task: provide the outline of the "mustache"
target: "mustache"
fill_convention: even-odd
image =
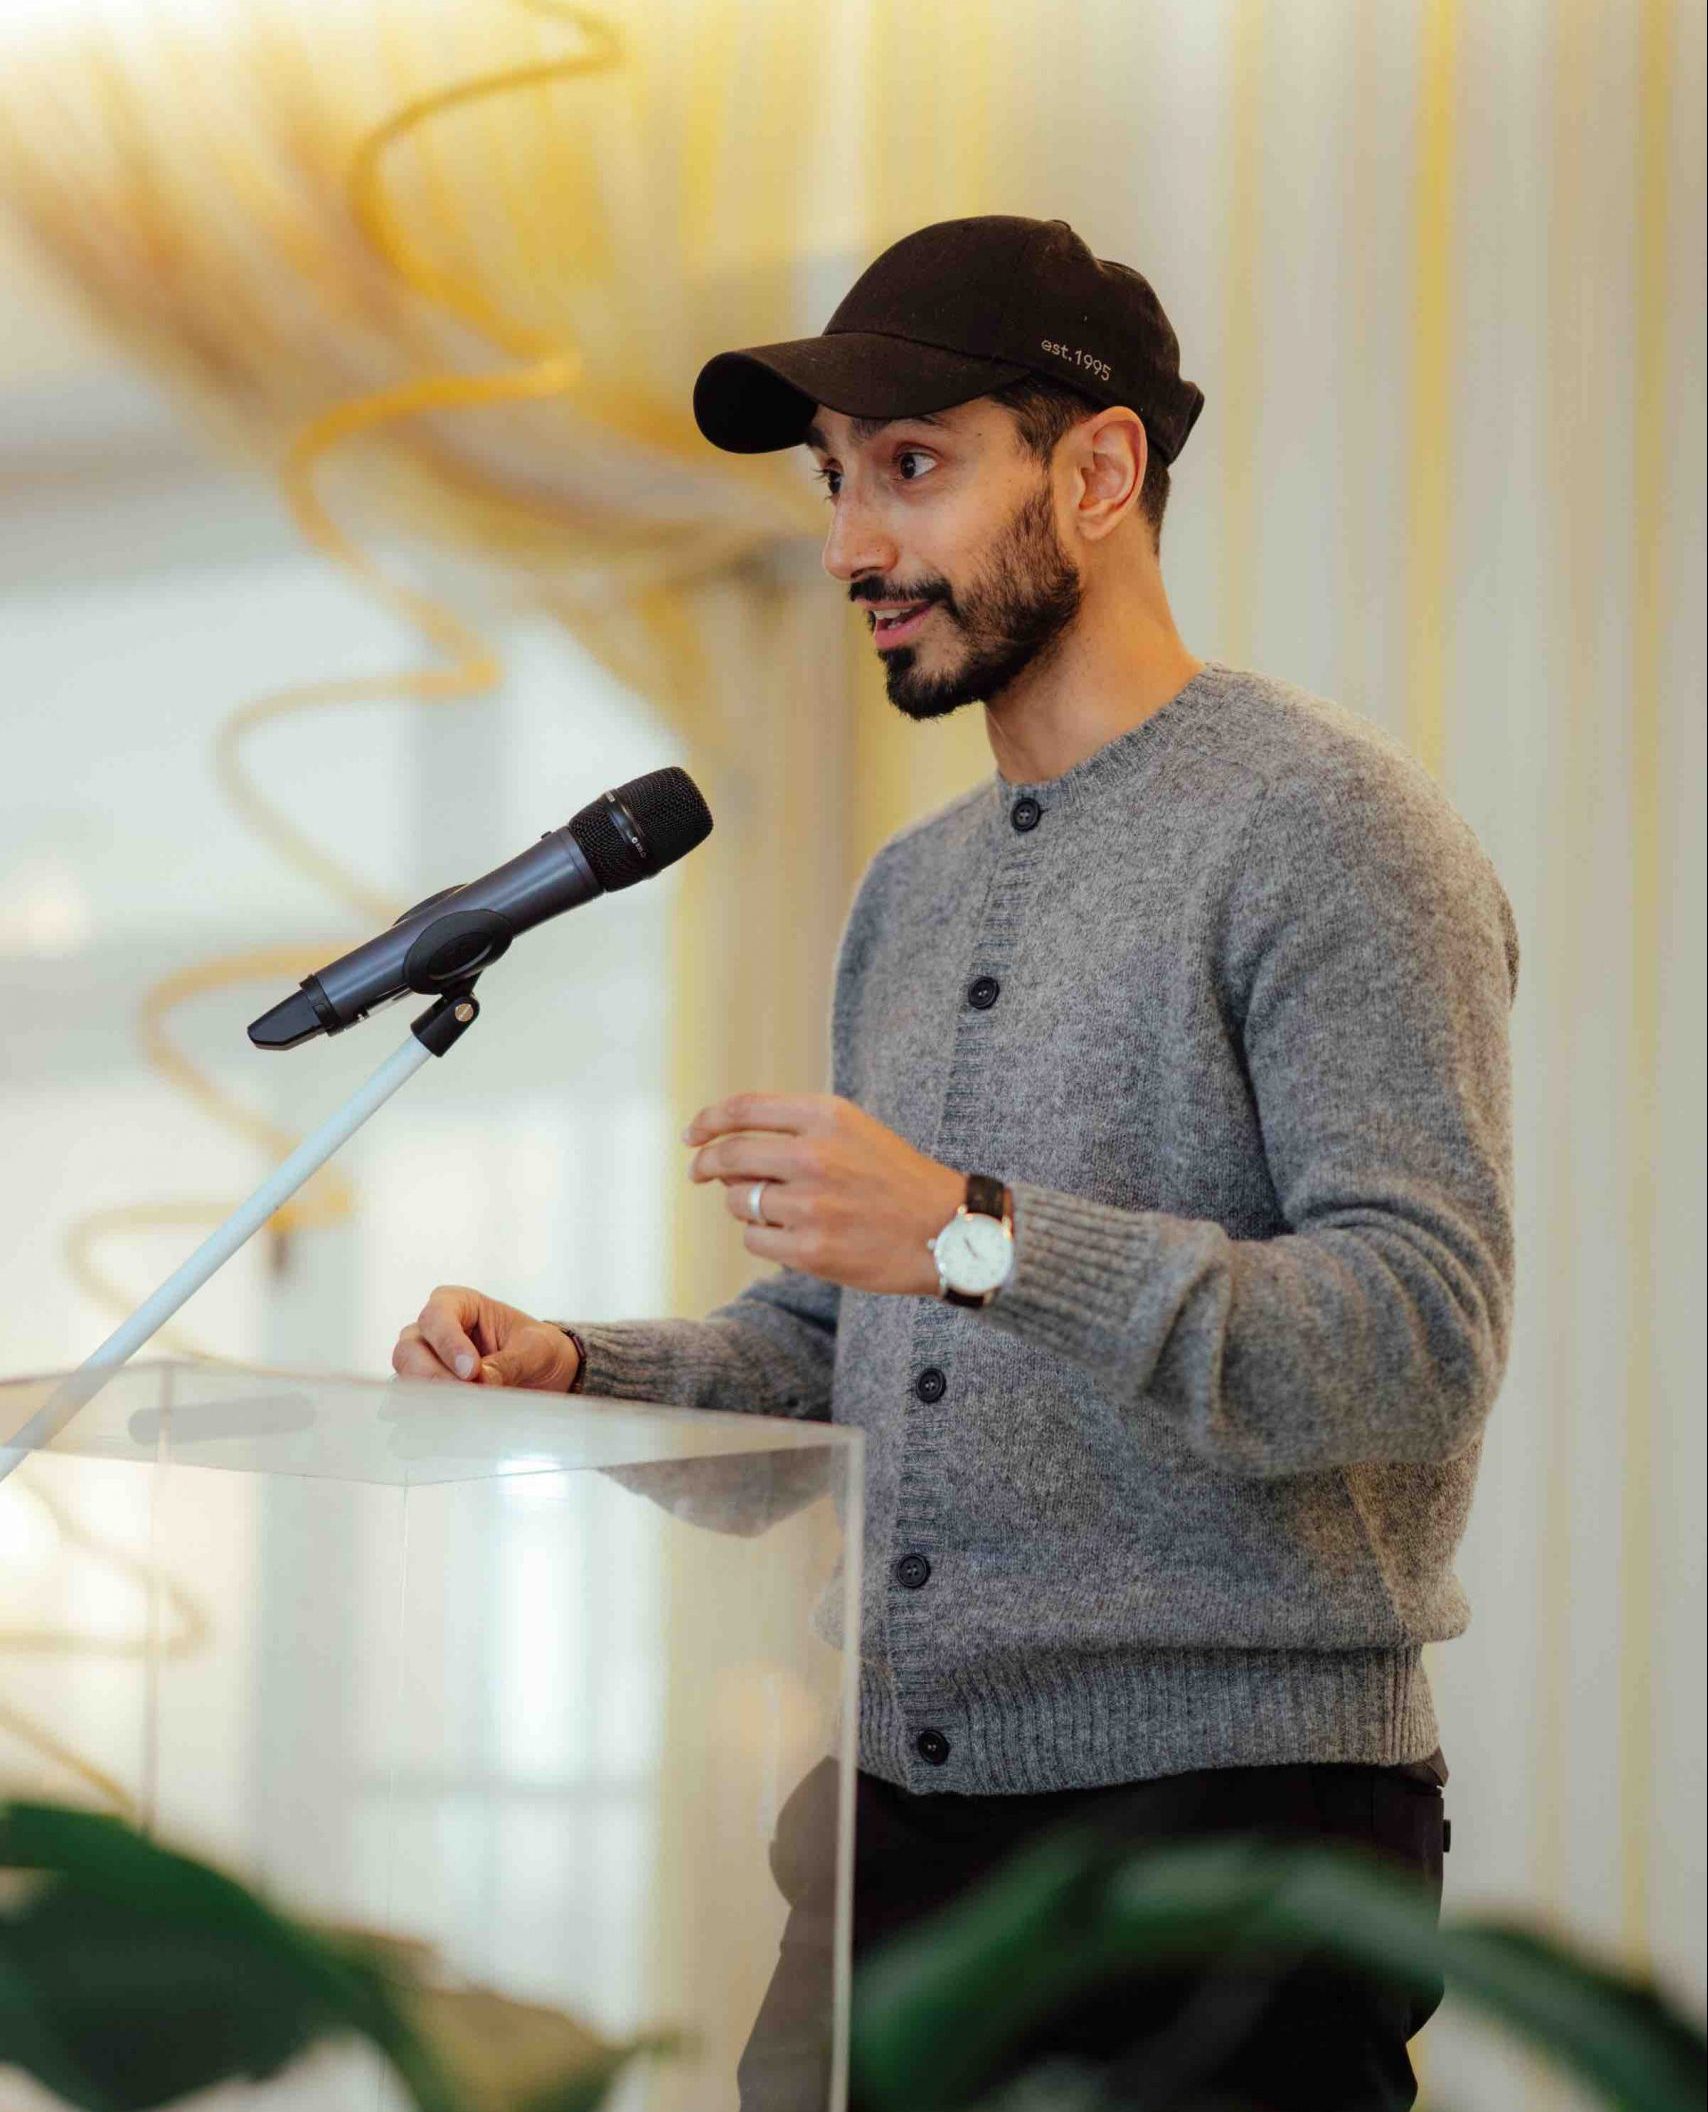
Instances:
[[[924,594],[888,589],[874,589],[869,591],[851,592],[851,599],[857,604],[869,602],[914,602],[922,605],[943,599],[939,593]]]

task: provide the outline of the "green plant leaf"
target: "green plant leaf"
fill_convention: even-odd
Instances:
[[[113,2112],[111,2101],[87,2071],[75,2062],[42,2017],[35,1989],[27,1977],[16,1970],[0,1947],[0,2058],[30,2075],[57,2096],[90,2112]]]
[[[615,2047],[581,2074],[545,2086],[518,2104],[515,2112],[597,2112],[615,2081],[632,2059],[647,2054],[677,2054],[694,2043],[694,2035],[671,2031],[662,2031],[641,2036]]]
[[[210,1866],[164,1848],[110,1815],[50,1805],[0,1804],[0,1868],[33,1874],[0,1912],[0,1959],[10,1997],[0,2009],[0,2053],[85,2112],[141,2112],[226,2079],[271,2076],[316,2040],[346,2031],[361,2032],[389,2056],[421,2112],[459,2112],[435,2057],[407,2018],[385,1971],[358,1946],[327,1939],[277,1913],[244,1887]]]
[[[595,2112],[623,2068],[639,2054],[680,2050],[687,2036],[663,2031],[613,2044],[559,2011],[476,1987],[446,1984],[430,1945],[384,1932],[290,1919],[218,1869],[160,1845],[110,1815],[51,1805],[0,1804],[0,1864],[14,1879],[0,1906],[0,2055],[83,2112],[148,2112],[225,2080],[273,2076],[320,2039],[359,2032],[386,2053],[419,2112]]]
[[[594,2112],[629,2061],[641,2052],[676,2050],[682,2035],[659,2033],[622,2043],[606,2040],[560,2010],[514,1999],[482,1986],[431,1986],[422,1982],[406,1997],[412,2015],[453,2079],[466,2112]]]
[[[852,2056],[855,2081],[876,2106],[900,2112],[948,2112],[965,2105],[1030,2028],[1073,1996],[1133,1973],[1195,1961],[1294,1962],[1308,1955],[1327,1957],[1412,1990],[1432,1992],[1443,1981],[1627,2112],[1700,2112],[1707,2073],[1702,2035],[1654,1988],[1538,1930],[1484,1919],[1436,1923],[1433,1902],[1420,1883],[1353,1846],[1302,1847],[1243,1836],[1133,1851],[1077,1820],[1035,1839],[985,1882],[862,1963],[855,1982]]]

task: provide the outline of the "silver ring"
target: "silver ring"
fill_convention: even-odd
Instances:
[[[767,1180],[757,1180],[750,1187],[748,1216],[751,1223],[762,1224],[769,1222],[763,1216],[762,1191],[767,1184]]]

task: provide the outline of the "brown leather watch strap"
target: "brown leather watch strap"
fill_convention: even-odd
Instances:
[[[1006,1214],[1006,1188],[1002,1182],[992,1177],[974,1173],[967,1176],[966,1206],[969,1211],[990,1216],[1000,1221]]]

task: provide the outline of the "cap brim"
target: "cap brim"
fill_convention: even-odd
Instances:
[[[801,444],[819,404],[850,416],[894,418],[949,408],[1017,379],[1031,370],[1021,365],[941,349],[881,333],[848,331],[718,354],[702,368],[694,387],[693,406],[698,428],[711,443],[727,452],[758,453]]]

